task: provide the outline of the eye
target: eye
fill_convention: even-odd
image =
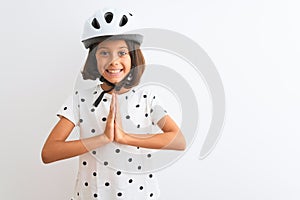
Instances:
[[[119,56],[124,56],[128,54],[128,52],[124,50],[118,52]]]
[[[107,51],[101,51],[100,50],[99,55],[104,56],[109,56],[109,52]]]

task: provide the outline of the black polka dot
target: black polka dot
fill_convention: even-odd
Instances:
[[[130,178],[128,182],[131,183],[134,181],[131,179]]]
[[[154,99],[157,97],[153,96],[153,100]]]
[[[154,112],[153,111],[153,109],[150,109],[150,113]]]
[[[149,178],[152,178],[153,176],[153,174],[149,174]]]
[[[140,147],[137,147],[138,150]]]
[[[128,98],[128,96],[125,96],[126,101]]]
[[[147,154],[147,156],[149,159],[152,155],[151,154]]]
[[[121,175],[121,171],[117,171],[116,175],[117,173],[117,175]]]
[[[129,157],[128,162],[132,162],[132,158],[130,158]]]
[[[92,107],[91,112],[94,112],[96,110],[93,108]]]
[[[79,192],[77,192],[77,196],[79,196]]]
[[[83,98],[82,97],[81,102],[85,102],[85,99]]]
[[[95,172],[93,172],[93,176],[97,176],[97,173]]]
[[[97,91],[94,91],[93,94],[97,94]]]
[[[139,125],[138,123],[137,128],[140,128],[140,124]]]
[[[147,95],[143,95],[144,98],[147,98]]]
[[[104,123],[106,121],[106,117],[103,117],[102,120]]]
[[[133,93],[135,93],[135,90],[132,90]]]
[[[153,197],[153,193],[150,193],[150,197]]]
[[[83,119],[80,119],[79,122],[82,123],[83,121]]]
[[[84,166],[88,164],[86,163],[88,162],[84,161],[82,163]]]
[[[126,119],[130,119],[130,116],[128,115],[127,114]]]
[[[123,193],[119,192],[118,191],[117,196],[121,197],[123,195],[121,194]]]
[[[152,125],[155,125],[154,121],[153,123],[152,121]]]
[[[78,91],[76,91],[75,93],[77,96],[78,92]]]
[[[95,129],[91,129],[91,132],[94,133],[95,133]]]
[[[140,166],[138,166],[138,170],[141,170],[142,167]]]
[[[84,185],[87,186],[88,186],[88,182],[85,182]]]
[[[64,107],[64,110],[67,110],[67,107]]]
[[[110,185],[108,181],[107,183],[106,181],[105,186],[109,186]]]
[[[93,153],[95,156],[96,152],[97,151],[92,151],[92,155]]]
[[[104,165],[107,166],[108,164],[107,160],[106,162],[105,160]]]
[[[140,186],[139,189],[142,190],[143,190],[143,186]]]
[[[166,112],[168,111],[164,110],[165,113],[168,113]]]
[[[148,113],[147,114],[146,112],[145,117],[148,117]]]
[[[120,153],[120,149],[116,149],[115,151],[116,153]]]
[[[80,105],[78,103],[78,108],[80,108]]]
[[[95,193],[94,192],[94,197],[97,198],[99,196]]]
[[[137,103],[136,108],[139,108],[141,106],[138,104]]]
[[[103,102],[107,102],[107,99],[103,99]]]

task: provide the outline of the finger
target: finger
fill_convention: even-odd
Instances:
[[[113,103],[112,101],[114,108],[114,114],[116,114],[116,109],[117,109],[116,105],[117,101],[117,96],[114,92],[112,97],[113,99]]]
[[[112,97],[110,107],[111,111],[114,107],[115,105],[115,95],[116,94],[112,93]]]
[[[114,118],[115,116],[115,108],[116,110],[115,105],[115,95],[116,94],[112,93],[112,98],[110,106],[110,113],[108,114],[112,115],[110,116]]]
[[[116,125],[118,128],[122,128],[122,124],[121,115],[119,107],[119,102],[117,100],[117,96],[116,96],[115,111],[116,109],[115,114],[116,112],[115,117],[115,121]]]

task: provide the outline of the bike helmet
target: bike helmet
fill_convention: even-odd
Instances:
[[[85,47],[88,48],[92,45],[96,43],[100,40],[102,36],[112,36],[112,39],[119,39],[130,40],[141,44],[143,40],[143,36],[137,33],[134,33],[135,27],[134,28],[135,22],[133,14],[127,11],[116,9],[102,9],[104,10],[99,10],[94,13],[85,23],[83,32],[82,37],[82,41]]]
[[[106,40],[124,40],[129,41],[132,43],[136,43],[136,45],[131,44],[130,52],[132,61],[135,60],[136,61],[134,52],[133,54],[132,51],[139,47],[135,45],[140,46],[143,40],[143,36],[135,31],[135,25],[134,27],[135,22],[133,14],[123,10],[115,9],[103,9],[95,12],[85,23],[83,32],[82,37],[82,41],[85,47],[85,48],[89,49],[89,53],[84,69],[97,69],[95,66],[96,64],[95,52],[97,44]],[[105,82],[111,88],[107,90],[102,92],[94,103],[94,105],[96,108],[101,101],[104,94],[109,92],[113,90],[119,91],[123,88],[130,88],[135,83],[139,82],[138,74],[142,74],[144,70],[144,66],[135,66],[139,63],[132,63],[131,70],[127,76],[123,78],[124,79],[117,83],[112,83],[107,80],[100,74],[95,73],[91,76],[87,75],[85,70],[82,73],[84,79],[90,79],[94,80],[98,78],[101,82]]]

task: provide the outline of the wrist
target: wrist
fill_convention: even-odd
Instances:
[[[99,135],[100,142],[101,141],[103,141],[105,145],[106,144],[110,143],[114,140],[112,139],[110,139],[106,134],[103,134]]]
[[[115,136],[115,141],[118,143],[123,144],[127,144],[126,141],[127,135],[124,131],[123,133],[118,135],[119,136]]]

